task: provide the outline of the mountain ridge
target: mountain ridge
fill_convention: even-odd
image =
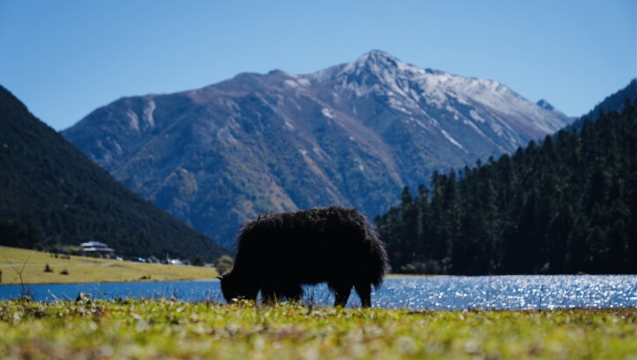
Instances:
[[[527,100],[496,81],[461,77],[436,70],[417,68],[381,51],[371,51],[351,63],[337,65],[306,75],[295,75],[276,69],[266,74],[242,73],[231,79],[199,89],[177,93],[123,98],[96,110],[62,134],[93,160],[133,190],[197,229],[220,240],[223,245],[231,245],[236,230],[243,221],[266,211],[292,210],[331,204],[357,207],[371,217],[386,210],[404,185],[415,185],[430,177],[433,171],[461,167],[479,160],[513,151],[531,140],[536,140],[565,126],[572,120],[558,111],[545,109]]]

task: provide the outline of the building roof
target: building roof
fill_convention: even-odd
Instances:
[[[82,246],[82,251],[87,252],[114,252],[114,249],[110,248],[105,244],[100,242],[94,241],[90,241],[80,244],[81,248]]]

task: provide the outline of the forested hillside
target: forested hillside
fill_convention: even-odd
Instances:
[[[393,207],[385,214],[376,218],[381,238],[386,241],[393,271],[459,274],[480,274],[637,273],[637,129],[637,102],[626,101],[622,113],[614,112],[602,115],[594,122],[584,120],[580,129],[559,132],[555,137],[547,136],[541,145],[531,141],[526,148],[473,168],[466,167],[461,171],[432,175],[432,189],[421,185],[414,197],[405,187],[399,206]]]
[[[121,255],[165,258],[167,253],[173,257],[192,259],[197,255],[210,261],[230,252],[208,238],[185,225],[126,188],[123,184],[116,181],[105,171],[94,164],[60,135],[30,114],[26,107],[8,91],[0,86],[0,245],[28,248],[36,246],[44,247],[57,244],[78,244],[85,241],[94,240],[105,242]]]

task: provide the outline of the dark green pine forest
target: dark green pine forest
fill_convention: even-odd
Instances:
[[[140,197],[112,178],[108,173],[92,162],[59,134],[33,116],[24,105],[8,91],[0,85],[0,245],[28,248],[50,249],[60,245],[76,245],[89,240],[101,241],[115,249],[117,255],[165,258],[167,254],[172,258],[192,259],[198,255],[205,260],[212,261],[230,252]]]
[[[625,101],[620,112],[599,113],[594,121],[583,119],[579,127],[561,131],[553,136],[547,136],[541,143],[532,142],[511,155],[505,155],[498,159],[490,158],[487,163],[447,173],[434,173],[429,186],[420,185],[414,195],[407,187],[403,190],[399,204],[375,219],[382,239],[386,242],[393,272],[462,274],[469,275],[496,274],[516,274],[637,273],[637,102]]]

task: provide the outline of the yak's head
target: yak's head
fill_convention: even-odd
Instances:
[[[229,304],[237,300],[239,296],[239,292],[237,284],[236,278],[231,272],[227,272],[217,278],[220,280],[220,286],[224,297],[227,303]]]
[[[230,304],[242,299],[249,300],[255,300],[258,294],[259,288],[258,284],[254,281],[233,271],[231,271],[218,277],[223,295],[227,303]]]

